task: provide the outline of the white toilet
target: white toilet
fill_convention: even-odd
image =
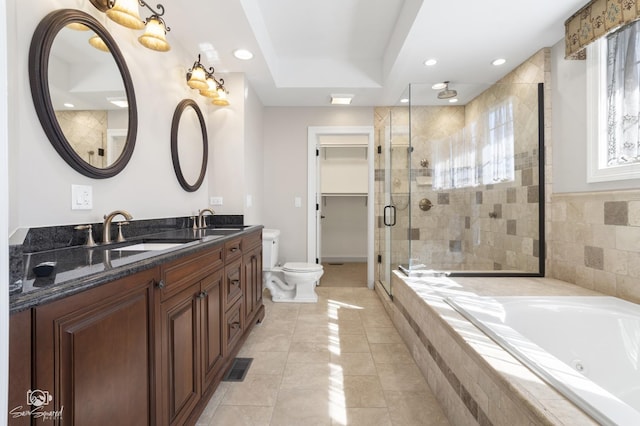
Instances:
[[[318,299],[315,288],[324,271],[322,265],[307,263],[293,262],[285,263],[282,267],[278,266],[278,251],[280,230],[271,229],[263,229],[263,280],[264,286],[270,291],[273,302],[291,302],[316,303]]]

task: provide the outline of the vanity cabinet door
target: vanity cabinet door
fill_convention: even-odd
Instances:
[[[223,366],[222,307],[222,287],[225,269],[219,267],[196,280],[176,294],[160,303],[158,324],[159,322],[158,348],[160,369],[159,374],[160,424],[181,425],[189,422],[189,418],[203,395],[219,375]],[[180,274],[175,276],[182,281]],[[178,265],[173,265],[178,270]]]
[[[199,341],[200,329],[200,305],[198,297],[200,290],[200,283],[198,282],[161,303],[160,308],[160,323],[161,387],[160,391],[162,408],[161,417],[161,424],[175,425],[182,424],[198,402],[201,394]]]
[[[243,268],[244,276],[243,283],[245,287],[244,293],[245,299],[245,316],[247,323],[251,323],[262,305],[262,246],[257,246],[243,255]]]
[[[29,391],[32,390],[31,379],[31,309],[14,314],[9,317],[9,376],[8,380],[9,384],[9,397],[8,402],[9,416],[9,424],[17,426],[27,426],[31,424],[31,417],[22,415],[22,412],[29,409],[28,401]]]
[[[202,387],[204,391],[212,384],[223,363],[223,345],[222,328],[223,314],[222,301],[223,269],[220,269],[201,282],[202,299],[201,336],[203,372],[203,382]]]
[[[152,348],[153,286],[159,277],[158,270],[154,268],[35,308],[34,323],[34,388],[47,393],[44,402],[51,396],[51,401],[43,406],[43,411],[49,412],[53,411],[62,414],[53,424],[72,425],[111,425],[118,424],[155,425],[153,394]]]

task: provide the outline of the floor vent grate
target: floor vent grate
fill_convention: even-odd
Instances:
[[[225,376],[223,381],[234,382],[239,382],[243,381],[250,366],[254,358],[235,358],[231,367]]]

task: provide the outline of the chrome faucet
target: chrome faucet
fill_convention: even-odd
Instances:
[[[103,244],[110,243],[111,241],[111,223],[115,216],[121,215],[127,220],[131,220],[133,219],[132,215],[128,212],[124,210],[117,210],[112,212],[107,215],[104,215],[103,234],[103,238],[102,240]]]
[[[204,217],[204,213],[208,212],[213,216],[215,213],[212,209],[208,208],[206,208],[202,210],[199,210],[198,215],[198,227],[200,228],[204,228],[206,227],[206,223]]]

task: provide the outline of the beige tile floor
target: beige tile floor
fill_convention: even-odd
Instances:
[[[198,425],[232,426],[241,425],[301,426],[364,425],[368,426],[385,425],[402,426],[427,425],[449,425],[443,413],[374,291],[365,288],[321,287],[316,288],[319,298],[318,304],[304,304],[272,303],[268,291],[265,294],[266,315],[263,323],[255,326],[241,350],[238,357],[253,357],[253,362],[243,382],[222,382],[198,421]]]
[[[323,265],[324,272],[319,284],[323,287],[367,287],[367,264],[358,262],[352,263],[347,262],[343,263],[325,263]]]

